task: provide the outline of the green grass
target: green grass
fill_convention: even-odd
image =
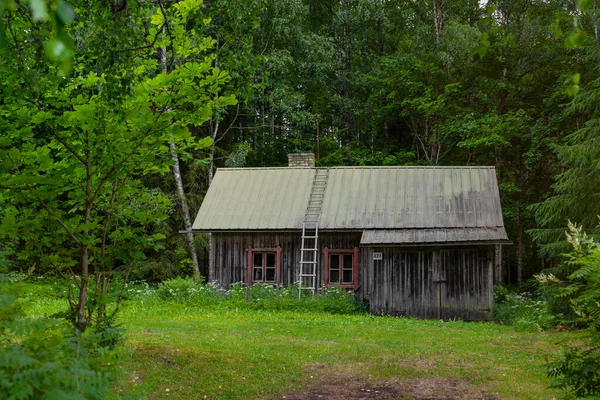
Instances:
[[[309,389],[313,383],[338,373],[351,379],[366,379],[374,383],[396,380],[407,381],[417,378],[450,378],[478,391],[484,390],[494,393],[501,399],[550,399],[559,396],[558,392],[547,389],[550,381],[546,378],[544,364],[547,358],[559,352],[558,341],[576,337],[573,333],[539,333],[518,331],[511,327],[488,323],[443,322],[363,315],[334,315],[300,312],[212,309],[193,308],[180,304],[155,303],[148,305],[132,302],[122,309],[120,321],[127,330],[126,347],[129,351],[121,360],[119,367],[123,373],[116,387],[121,393],[129,395],[141,394],[154,398],[213,398],[217,399],[272,398]]]
[[[378,317],[364,314],[334,315],[324,313],[237,308],[227,303],[205,306],[163,301],[149,292],[124,302],[118,321],[127,331],[124,344],[125,350],[118,358],[116,367],[119,377],[114,386],[118,393],[128,397],[199,399],[227,399],[278,398],[308,391],[329,382],[365,382],[370,385],[423,383],[457,385],[476,394],[487,393],[501,399],[551,399],[560,397],[560,392],[548,389],[550,381],[546,376],[545,362],[560,354],[560,341],[578,340],[579,333],[527,330],[491,323],[424,321],[404,318]],[[50,315],[66,309],[66,301],[54,293],[31,285],[20,300],[26,314],[32,317]]]

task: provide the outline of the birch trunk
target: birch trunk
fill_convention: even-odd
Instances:
[[[219,120],[216,121],[213,129],[213,121],[211,118],[210,124],[211,134],[213,141],[211,147],[209,158],[208,185],[209,188],[213,180],[214,172],[214,167],[215,149],[217,138],[219,126]],[[215,280],[215,272],[213,258],[213,248],[212,235],[210,232],[208,235],[208,243],[209,255],[208,253],[209,267],[208,280]]]
[[[194,237],[192,231],[192,226],[188,203],[185,195],[180,168],[180,165],[175,142],[172,140],[169,146],[171,159],[174,163],[172,169],[173,174],[176,185],[178,198],[183,216],[185,229],[186,241],[188,251],[193,263],[193,274],[195,279],[199,279],[200,273],[198,258],[194,243]],[[166,51],[166,47],[162,47],[160,51],[161,65],[162,70],[165,74],[167,72]]]

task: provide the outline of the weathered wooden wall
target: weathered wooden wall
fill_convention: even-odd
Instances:
[[[459,318],[467,320],[489,319],[491,315],[492,299],[493,246],[476,246],[472,247],[422,248],[360,248],[359,263],[359,288],[356,294],[358,301],[369,301],[371,312],[378,314],[408,315],[423,318]],[[273,248],[278,246],[282,247],[281,272],[281,285],[291,285],[298,280],[300,253],[300,232],[262,233],[214,233],[212,242],[216,276],[210,278],[226,288],[237,282],[247,282],[247,248]],[[351,249],[360,244],[361,233],[322,233],[319,239],[319,249]],[[317,283],[323,284],[324,259],[320,250]],[[383,252],[383,260],[373,261],[373,251]]]
[[[259,232],[261,233],[213,233],[213,252],[215,263],[215,276],[208,279],[219,281],[222,286],[227,287],[235,282],[247,282],[247,248],[274,248],[278,246],[282,247],[281,272],[281,284],[290,285],[298,281],[301,240],[301,232],[271,233]],[[361,233],[319,233],[319,249],[326,247],[330,249],[352,249],[360,244]],[[322,251],[319,251],[319,267],[317,271],[317,282],[323,285],[323,278],[322,273],[324,268]]]
[[[387,314],[413,316],[420,318],[435,318],[446,319],[459,318],[465,320],[487,320],[491,318],[493,295],[493,247],[488,246],[432,249],[386,248],[364,249],[362,277],[366,283],[363,293],[364,298],[369,302],[371,312],[377,314]],[[373,251],[383,252],[382,260],[373,260]]]

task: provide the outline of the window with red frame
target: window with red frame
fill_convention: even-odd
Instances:
[[[280,280],[280,261],[281,247],[276,248],[260,249],[248,249],[248,284],[261,283],[267,283],[278,284]]]
[[[323,251],[324,252],[325,266],[325,285],[335,285],[348,288],[358,289],[358,246],[353,249],[343,250],[338,250],[325,248]]]

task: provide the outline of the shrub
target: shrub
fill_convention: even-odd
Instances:
[[[111,374],[102,368],[110,352],[100,351],[98,335],[91,330],[83,334],[74,335],[73,330],[66,321],[49,318],[25,318],[22,313],[20,301],[16,295],[1,294],[0,299],[0,391],[6,398],[23,399],[105,399],[110,397]],[[9,290],[0,283],[0,288],[4,293]],[[96,347],[95,352],[89,352],[92,347]]]
[[[170,279],[158,285],[157,294],[159,298],[166,301],[185,302],[189,301],[198,290],[199,290],[200,286],[193,278],[187,278],[175,277],[177,278]]]
[[[596,347],[589,348],[566,347],[564,352],[560,360],[550,363],[548,367],[548,375],[553,378],[552,387],[569,390],[576,396],[580,398],[598,398],[600,395],[600,347]]]
[[[322,303],[322,311],[334,314],[349,314],[357,312],[361,309],[360,308],[353,294],[342,288],[336,287],[329,288],[324,288],[320,296],[315,299]]]
[[[550,273],[538,274],[536,278],[546,293],[563,303],[568,303],[576,317],[576,322],[588,328],[588,336],[586,341],[580,345],[566,346],[562,358],[548,365],[548,375],[554,378],[553,386],[568,390],[578,397],[598,398],[600,394],[600,243],[583,233],[580,227],[569,222],[567,238],[572,247],[571,253],[565,255],[565,261],[555,270],[556,274]]]
[[[494,316],[496,320],[504,324],[512,325],[525,330],[543,330],[551,328],[557,325],[557,318],[549,311],[548,304],[542,296],[525,292],[518,293],[510,291],[507,287],[501,286],[494,286],[495,297],[494,302]]]
[[[175,278],[162,283],[156,291],[156,295],[160,300],[191,304],[199,306],[208,306],[218,304],[224,307],[235,309],[280,310],[310,311],[343,314],[349,314],[364,311],[364,307],[356,302],[354,295],[339,287],[325,288],[313,297],[311,293],[305,291],[299,298],[297,285],[286,287],[281,287],[265,284],[257,284],[249,287],[240,282],[232,285],[228,291],[221,288],[214,282],[207,284],[199,284],[190,278]]]

